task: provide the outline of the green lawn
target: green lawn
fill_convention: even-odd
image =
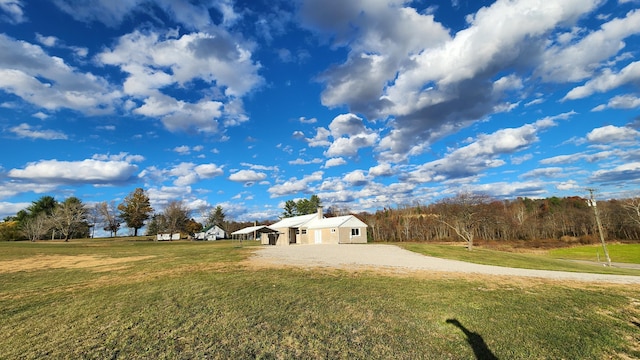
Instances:
[[[553,257],[560,258],[595,261],[599,259],[602,262],[606,262],[604,251],[601,245],[594,245],[590,246],[581,246],[579,247],[556,249],[549,252]],[[607,247],[612,262],[628,263],[635,264],[640,264],[640,244],[608,244]]]
[[[255,243],[241,245],[237,242],[166,242],[86,240],[67,243],[0,243],[0,359],[80,358],[95,359],[157,359],[229,358],[240,359],[340,358],[347,359],[463,359],[496,357],[502,359],[579,359],[640,358],[640,288],[636,286],[580,284],[525,279],[501,280],[437,274],[403,276],[364,271],[259,268],[244,260],[256,249]]]
[[[470,262],[481,264],[520,268],[562,271],[596,273],[640,276],[640,270],[619,268],[614,267],[610,268],[595,264],[585,264],[567,261],[568,259],[596,261],[596,251],[603,248],[595,246],[586,246],[560,249],[539,253],[520,253],[494,250],[476,247],[470,252],[464,247],[455,245],[420,243],[395,243],[399,246],[411,251],[431,256]],[[640,245],[609,245],[612,261],[633,263],[640,264]],[[604,257],[601,251],[601,260],[604,261]],[[626,254],[624,258],[621,254]]]

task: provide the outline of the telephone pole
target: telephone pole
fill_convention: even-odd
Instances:
[[[597,207],[596,201],[594,198],[594,193],[595,189],[591,188],[587,188],[590,194],[590,198],[588,201],[589,206],[593,208],[595,216],[599,234],[600,238],[607,261],[608,266],[611,267],[611,261],[606,245],[602,228],[599,213]]]

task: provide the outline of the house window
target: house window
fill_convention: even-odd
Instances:
[[[335,233],[336,231],[335,227],[334,229],[333,227],[331,230],[331,233]]]
[[[352,228],[351,231],[351,236],[360,236],[360,229],[358,228]]]
[[[301,232],[302,236],[303,235],[307,234],[307,229],[302,229]]]

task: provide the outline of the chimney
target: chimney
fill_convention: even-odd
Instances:
[[[317,211],[317,216],[318,220],[322,220],[323,218],[323,208],[322,206],[318,206]]]

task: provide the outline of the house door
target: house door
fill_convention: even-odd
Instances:
[[[315,230],[314,238],[315,240],[315,244],[321,244],[322,242],[322,231],[320,230]]]

